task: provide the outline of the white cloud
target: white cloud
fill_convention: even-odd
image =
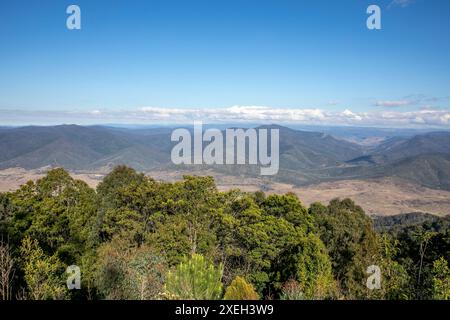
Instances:
[[[424,109],[406,112],[398,110],[363,112],[359,112],[353,111],[347,108],[343,111],[333,112],[317,108],[275,108],[264,106],[234,106],[226,108],[221,108],[197,109],[193,108],[185,109],[173,109],[148,107],[140,108],[138,115],[140,119],[145,119],[149,121],[168,120],[172,122],[191,122],[196,120],[200,120],[206,122],[248,122],[281,123],[324,124],[330,125],[334,124],[339,125],[363,125],[386,126],[448,126],[450,123],[450,111],[443,109]]]
[[[342,112],[342,116],[350,120],[360,121],[364,119],[363,118],[362,116],[355,113],[348,109],[346,109]]]
[[[195,109],[191,108],[185,109],[174,109],[151,107],[144,107],[139,109],[146,118],[156,120],[169,118],[174,121],[180,121],[201,120],[225,122],[230,121],[310,121],[308,120],[319,121],[327,118],[326,111],[315,108],[308,109],[286,108],[273,108],[265,106],[233,106],[226,108],[221,108]]]
[[[190,124],[194,121],[202,121],[206,123],[221,123],[225,124],[236,123],[278,123],[328,125],[356,125],[392,127],[436,126],[450,128],[450,110],[445,108],[424,108],[413,111],[403,111],[399,109],[377,110],[366,112],[359,112],[347,108],[342,111],[331,111],[318,108],[278,108],[266,106],[236,106],[224,108],[178,108],[144,107],[131,110],[113,111],[102,110],[101,113],[89,111],[83,112],[46,111],[0,110],[0,119],[10,122],[23,123],[49,122],[48,120],[59,123],[89,123],[93,124],[110,123],[159,124],[181,123]]]
[[[440,121],[445,124],[449,124],[450,126],[450,112],[449,114],[445,114],[440,117]]]

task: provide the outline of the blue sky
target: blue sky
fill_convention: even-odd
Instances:
[[[450,126],[450,0],[340,0],[291,1],[281,0],[217,0],[147,1],[15,0],[0,2],[0,124],[76,122],[82,123],[187,121],[197,117],[209,121],[259,120],[334,124],[413,126]],[[378,4],[382,10],[382,30],[367,30],[366,25],[368,4]],[[75,3],[81,7],[82,30],[66,29],[66,7]]]

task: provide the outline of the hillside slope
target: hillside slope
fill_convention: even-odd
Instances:
[[[280,166],[279,175],[267,178],[299,185],[303,185],[327,181],[389,177],[400,177],[427,187],[450,190],[450,132],[434,132],[408,137],[393,137],[373,148],[346,141],[325,133],[295,130],[280,126],[272,125],[259,128],[280,129]],[[33,169],[49,166],[60,166],[70,170],[108,171],[116,165],[123,164],[145,171],[163,168],[189,171],[199,166],[191,166],[175,167],[170,160],[171,149],[176,144],[170,140],[172,128],[155,128],[133,129],[97,126],[88,127],[73,125],[62,125],[50,127],[39,127],[3,128],[0,132],[0,169],[18,167]],[[245,165],[213,166],[214,171],[229,175],[240,176],[260,176],[259,167]]]

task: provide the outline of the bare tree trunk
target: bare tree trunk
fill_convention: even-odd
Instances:
[[[0,300],[12,300],[12,284],[14,273],[14,261],[12,257],[10,248],[8,243],[3,242],[3,240],[0,240]]]
[[[420,243],[419,250],[420,261],[419,263],[418,284],[419,288],[421,288],[422,284],[422,276],[423,262],[429,241],[431,240],[434,235],[434,233],[425,231],[421,235],[420,233],[419,239]],[[420,293],[419,298],[421,299],[424,297]],[[419,291],[422,292],[422,290]]]
[[[141,279],[140,294],[140,300],[146,300],[145,290],[146,288],[146,284],[147,286],[146,282],[147,282],[145,278],[144,277],[143,275]]]

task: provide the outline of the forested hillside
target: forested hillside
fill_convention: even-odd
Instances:
[[[428,133],[411,136],[393,137],[376,146],[370,146],[353,143],[326,133],[296,130],[278,125],[257,127],[260,128],[280,129],[280,171],[272,180],[289,183],[299,186],[329,181],[386,177],[399,177],[430,188],[450,190],[450,135],[449,131]],[[46,127],[31,126],[27,127],[7,128],[0,130],[0,169],[14,168],[35,169],[46,167],[62,167],[69,171],[109,172],[115,166],[124,164],[141,171],[165,169],[175,169],[170,157],[171,151],[177,142],[170,141],[173,128],[121,128],[102,126],[59,125]],[[211,169],[218,173],[235,176],[259,177],[260,169],[253,165],[204,165],[202,169]],[[182,169],[188,172],[201,167],[192,165],[176,166],[176,170]],[[367,135],[375,129],[368,129]]]
[[[125,166],[118,166],[94,190],[82,181],[74,180],[64,169],[55,169],[36,182],[30,182],[14,192],[0,194],[0,299],[375,299],[450,299],[450,237],[448,218],[398,229],[390,233],[376,233],[372,221],[351,199],[334,200],[327,205],[316,203],[306,208],[294,194],[268,196],[261,192],[248,193],[237,190],[219,192],[212,178],[186,176],[183,181],[172,183],[158,182]],[[81,290],[67,290],[65,268],[70,265],[79,266],[81,271]],[[373,264],[381,269],[381,289],[370,290],[365,284],[369,275],[366,271]]]

